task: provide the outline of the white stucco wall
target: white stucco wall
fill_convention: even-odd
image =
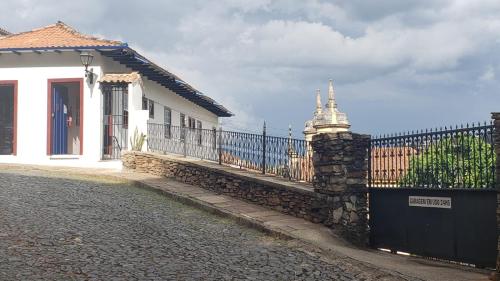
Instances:
[[[71,165],[76,159],[83,163],[99,162],[101,154],[100,126],[101,120],[100,91],[95,83],[91,88],[84,79],[83,100],[84,113],[83,118],[83,133],[84,137],[83,144],[83,155],[70,156],[73,160],[51,160],[52,157],[47,155],[47,103],[48,79],[84,78],[84,69],[80,62],[79,53],[75,52],[65,52],[61,53],[46,53],[42,54],[30,53],[24,53],[20,55],[12,54],[1,54],[0,59],[0,80],[18,80],[17,133],[17,156],[0,155],[0,162],[10,162],[36,164],[67,164]],[[100,67],[94,65],[94,72],[100,73]]]
[[[176,94],[170,90],[155,82],[150,80],[143,76],[142,79],[142,86],[139,84],[134,84],[134,93],[135,97],[129,101],[140,102],[137,110],[142,110],[142,94],[145,94],[145,97],[154,101],[155,103],[155,111],[154,118],[149,120],[149,121],[154,123],[163,124],[164,117],[163,115],[164,111],[163,107],[166,106],[172,110],[172,126],[180,126],[180,114],[184,113],[186,117],[191,117],[202,122],[204,129],[210,129],[218,126],[219,123],[218,116],[205,109]],[[106,57],[102,57],[102,71],[105,73],[128,73],[134,71],[125,66],[115,62],[111,59]],[[133,93],[132,92],[129,87],[129,93]]]
[[[32,53],[22,53],[21,55],[6,53],[0,54],[0,80],[18,80],[17,137],[17,155],[0,155],[0,163],[16,163],[89,166],[99,166],[102,150],[102,96],[97,82],[90,86],[84,78],[84,70],[78,52],[71,51],[59,53],[49,52],[40,54]],[[62,157],[52,157],[47,155],[47,87],[49,79],[61,79],[63,78],[83,78],[84,82],[83,95],[84,95],[83,132],[83,155],[67,157],[72,159],[53,159]],[[160,85],[143,77],[142,87],[139,83],[129,85],[129,138],[137,127],[141,131],[146,132],[146,123],[148,118],[148,112],[142,110],[142,95],[156,102],[154,119],[149,121],[163,124],[163,106],[169,106],[172,111],[172,125],[178,126],[180,122],[180,112],[203,122],[203,128],[208,129],[218,125],[218,119],[216,115],[203,108],[198,106],[179,96]],[[92,65],[97,81],[103,73],[128,73],[133,71],[112,60],[94,53],[94,61]]]
[[[180,126],[180,115],[181,113],[185,114],[186,118],[191,117],[202,122],[203,129],[210,129],[218,126],[218,117],[214,114],[199,106],[177,95],[171,91],[166,89],[160,85],[147,79],[143,83],[147,98],[155,102],[155,107],[154,118],[150,119],[150,122],[160,124],[164,124],[164,108],[165,106],[171,109],[172,115],[172,126]]]
[[[129,134],[128,147],[131,148],[132,146],[131,139],[134,135],[136,128],[139,134],[143,134],[147,135],[147,123],[149,119],[149,112],[146,110],[142,110],[142,97],[143,93],[140,84],[137,82],[129,85],[129,128]],[[148,149],[144,143],[143,150]]]

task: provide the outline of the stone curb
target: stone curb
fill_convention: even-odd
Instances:
[[[224,218],[228,218],[233,220],[240,224],[260,231],[271,236],[286,240],[297,239],[297,238],[285,232],[266,226],[261,223],[250,218],[239,215],[222,208],[217,207],[213,205],[194,198],[170,191],[163,190],[138,180],[124,179],[129,183],[137,187],[156,192],[169,198],[175,201],[207,212]],[[123,180],[124,178],[116,177]]]
[[[223,208],[215,206],[192,197],[175,192],[161,189],[152,185],[139,180],[135,180],[124,177],[112,175],[106,175],[110,178],[124,181],[136,187],[152,191],[167,197],[175,201],[224,218],[230,219],[241,225],[249,227],[276,238],[287,240],[293,240],[298,241],[304,245],[318,249],[326,254],[331,253],[335,254],[338,257],[348,259],[361,264],[369,268],[372,268],[391,275],[397,276],[403,279],[415,281],[418,280],[424,280],[415,276],[407,275],[401,272],[388,269],[366,262],[357,259],[336,251],[332,249],[324,248],[317,244],[303,239],[299,236],[294,235],[283,230],[265,225],[261,222],[252,219],[232,212]],[[470,268],[469,271],[474,272],[474,271],[484,273],[484,271]]]
[[[161,189],[140,180],[135,180],[113,175],[113,176],[107,175],[110,178],[121,180],[136,187],[155,192],[175,201],[224,218],[230,219],[241,225],[257,230],[263,233],[279,239],[288,240],[288,241],[293,240],[298,241],[304,245],[318,249],[322,252],[327,253],[333,253],[338,257],[351,260],[357,263],[363,264],[366,267],[370,268],[411,281],[424,280],[412,276],[408,276],[402,273],[379,267],[375,265],[361,261],[330,249],[326,249],[312,242],[302,239],[299,237],[282,230],[267,226],[260,222],[247,217],[236,214],[227,210],[202,201],[197,199],[174,192]]]

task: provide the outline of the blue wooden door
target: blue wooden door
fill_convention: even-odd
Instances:
[[[67,154],[68,129],[67,116],[68,112],[67,97],[68,93],[68,89],[63,86],[54,86],[52,96],[52,154],[55,155]]]

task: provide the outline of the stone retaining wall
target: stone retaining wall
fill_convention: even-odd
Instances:
[[[181,182],[198,186],[225,195],[237,198],[274,209],[290,215],[328,226],[348,240],[356,244],[366,245],[368,228],[367,221],[366,175],[367,171],[367,144],[366,139],[370,137],[347,133],[332,134],[321,135],[313,139],[315,171],[321,176],[314,181],[314,188],[289,183],[285,181],[269,180],[249,172],[244,174],[231,172],[231,168],[219,166],[200,161],[193,161],[151,153],[131,152],[125,153],[122,157],[124,167],[146,173],[173,178]]]
[[[306,219],[315,223],[333,224],[329,219],[329,203],[327,197],[316,193],[310,188],[295,188],[285,184],[281,184],[260,179],[251,175],[244,176],[229,172],[227,167],[219,169],[206,165],[201,162],[197,163],[163,155],[148,153],[129,152],[123,155],[122,160],[125,167],[146,173],[173,178],[181,182],[198,186],[222,194],[241,199],[257,204],[269,207],[287,214]]]

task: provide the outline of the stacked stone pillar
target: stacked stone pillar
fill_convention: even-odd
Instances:
[[[326,133],[313,136],[312,142],[313,154],[313,162],[315,173],[315,178],[313,183],[315,192],[326,196],[331,205],[329,207],[330,212],[328,221],[333,229],[338,231],[344,238],[353,243],[365,246],[368,242],[368,220],[367,215],[368,211],[367,207],[368,203],[367,194],[368,154],[370,139],[370,135],[362,135],[349,132],[340,132],[336,133]]]
[[[494,142],[496,157],[496,184],[495,188],[497,189],[497,228],[498,242],[497,247],[498,251],[496,268],[497,278],[500,277],[500,112],[495,112],[497,113],[492,113],[492,117],[494,124]]]

